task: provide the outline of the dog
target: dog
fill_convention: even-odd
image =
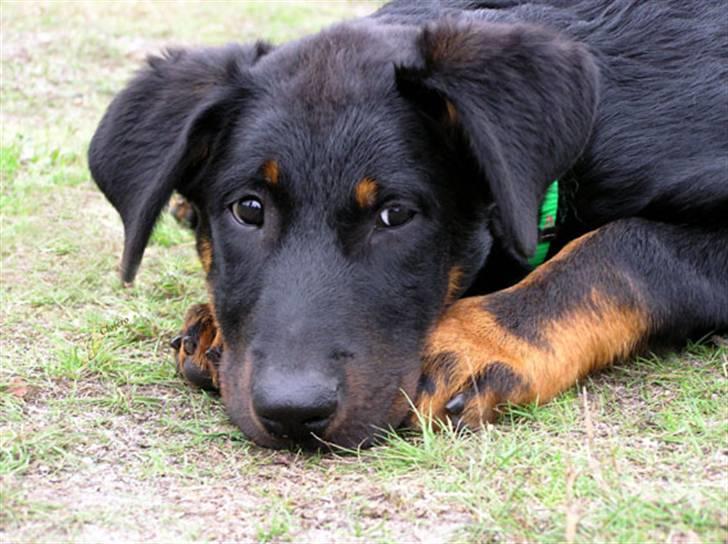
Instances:
[[[432,420],[475,429],[496,418],[505,404],[545,403],[591,372],[658,345],[674,345],[728,326],[728,11],[723,0],[643,2],[636,0],[534,0],[391,2],[369,17],[339,23],[310,36],[276,46],[265,43],[173,50],[152,58],[110,104],[91,141],[88,162],[94,180],[122,218],[125,237],[120,277],[133,282],[154,223],[175,191],[186,200],[209,290],[209,303],[194,306],[187,314],[182,335],[172,341],[180,371],[194,385],[219,390],[230,418],[254,443],[273,448],[370,445],[382,430],[411,424],[413,408]]]

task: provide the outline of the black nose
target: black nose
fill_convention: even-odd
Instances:
[[[315,380],[308,379],[294,380],[287,376],[285,381],[278,381],[274,383],[268,380],[254,384],[253,406],[258,418],[270,434],[279,438],[290,439],[299,441],[312,439],[314,435],[322,437],[332,420],[338,405],[337,386],[330,380],[321,379]]]

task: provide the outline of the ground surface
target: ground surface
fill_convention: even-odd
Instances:
[[[165,218],[156,232],[134,289],[121,289],[115,272],[123,234],[117,216],[90,182],[84,159],[87,143],[104,107],[145,54],[172,43],[217,43],[263,36],[278,41],[308,32],[343,16],[366,13],[373,5],[357,3],[114,3],[93,2],[2,3],[2,300],[0,346],[0,542],[52,541],[95,542],[219,540],[274,541],[485,541],[595,541],[725,542],[728,535],[728,446],[726,416],[728,349],[722,339],[692,347],[678,356],[640,359],[592,378],[544,408],[518,410],[498,425],[472,436],[432,435],[392,440],[360,455],[316,456],[266,451],[252,446],[228,423],[218,400],[187,388],[175,375],[167,343],[187,306],[205,298],[191,237]]]

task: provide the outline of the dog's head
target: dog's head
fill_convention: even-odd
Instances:
[[[217,318],[226,344],[220,370],[222,395],[231,418],[254,440],[267,446],[312,445],[313,435],[347,447],[368,442],[378,429],[398,425],[409,411],[407,398],[416,396],[423,342],[443,309],[471,284],[488,256],[494,237],[517,258],[526,259],[536,248],[538,206],[548,184],[570,167],[587,140],[596,104],[596,70],[589,54],[580,46],[539,28],[444,20],[422,28],[384,25],[365,20],[336,26],[311,37],[275,48],[263,44],[172,52],[152,60],[111,104],[92,141],[89,162],[94,179],[121,215],[126,233],[121,276],[131,282],[157,217],[175,189],[193,202],[198,214],[197,231]]]

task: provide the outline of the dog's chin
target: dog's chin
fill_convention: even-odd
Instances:
[[[366,423],[359,421],[343,420],[322,437],[317,436],[312,433],[309,437],[300,437],[295,440],[278,438],[266,432],[249,409],[242,403],[230,400],[225,402],[228,414],[234,424],[238,426],[246,437],[259,446],[274,449],[299,450],[317,452],[345,452],[368,448],[374,445],[396,429],[405,421],[408,411],[394,415],[394,419],[387,421],[383,417],[379,424]]]

